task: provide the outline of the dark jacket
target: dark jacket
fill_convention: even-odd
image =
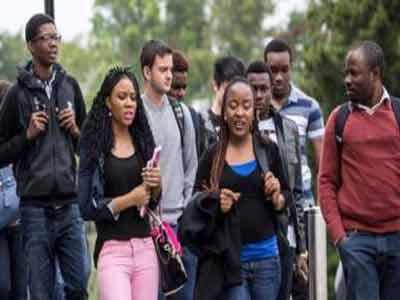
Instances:
[[[194,127],[196,139],[196,147],[198,158],[199,160],[205,149],[205,129],[204,122],[199,112],[196,111],[193,107],[189,106],[188,106],[192,119]]]
[[[287,118],[282,116],[274,110],[271,105],[270,110],[270,114],[273,118],[277,133],[278,145],[279,151],[283,165],[282,167],[293,195],[287,200],[287,215],[280,214],[279,222],[285,232],[287,231],[287,226],[289,222],[294,225],[297,245],[296,251],[299,253],[304,252],[306,248],[304,229],[304,220],[303,201],[304,203],[301,166],[300,145],[298,129],[296,123]],[[221,123],[220,117],[215,115],[209,108],[201,114],[204,124],[205,129],[204,134],[205,145],[206,149],[211,147],[218,139],[218,135]]]
[[[223,299],[223,293],[225,289],[235,285],[241,284],[241,279],[240,272],[241,268],[240,261],[240,223],[236,205],[233,207],[229,214],[223,215],[220,209],[219,198],[219,193],[201,192],[197,192],[193,197],[185,209],[183,214],[179,221],[178,237],[182,244],[190,248],[195,253],[198,258],[198,262],[194,300],[214,300]]]
[[[224,289],[233,285],[240,284],[240,221],[236,206],[227,214],[223,215],[220,211],[219,194],[211,193],[202,191],[202,184],[209,181],[209,175],[212,163],[212,158],[216,149],[216,144],[204,153],[200,163],[195,186],[195,194],[183,214],[179,222],[179,237],[182,243],[190,248],[199,257],[195,291],[196,299],[221,299]],[[282,165],[277,147],[274,143],[265,144],[258,135],[254,135],[253,142],[256,160],[264,173],[271,170],[281,183],[282,193],[287,200],[292,196],[282,169]],[[277,225],[276,233],[279,239],[286,239],[285,235]]]
[[[279,151],[283,165],[283,170],[289,184],[292,195],[287,201],[287,215],[289,219],[288,222],[293,224],[295,232],[297,245],[296,252],[301,253],[306,250],[304,227],[305,227],[304,220],[303,201],[304,203],[301,163],[300,145],[298,128],[295,122],[283,116],[277,112],[271,107],[270,112],[275,126]]]
[[[115,219],[108,205],[113,199],[104,196],[104,186],[105,182],[104,171],[104,158],[102,155],[96,162],[90,159],[88,143],[84,140],[82,140],[80,146],[80,156],[81,158],[79,168],[79,184],[78,201],[81,214],[83,219],[89,221],[101,222],[108,221],[114,222]],[[153,199],[149,204],[150,209],[155,209],[160,199]]]
[[[108,205],[112,199],[104,197],[104,174],[103,170],[104,164],[104,159],[101,157],[97,163],[86,161],[88,156],[88,150],[85,146],[81,145],[80,153],[81,159],[79,171],[79,184],[78,201],[82,218],[87,221],[94,221],[98,222],[105,221],[115,221],[114,217]]]
[[[204,140],[204,149],[206,150],[208,149],[218,141],[220,128],[221,124],[221,116],[215,115],[212,111],[210,107],[206,110],[201,112],[200,114],[204,128],[203,138]]]
[[[39,79],[33,75],[31,62],[25,68],[20,68],[16,83],[9,90],[0,108],[0,167],[13,163],[17,184],[17,191],[22,203],[30,202],[41,205],[56,205],[72,201],[77,192],[76,177],[76,162],[75,157],[78,141],[60,127],[57,117],[57,112],[71,105],[75,111],[77,126],[81,126],[86,115],[83,97],[77,82],[62,69],[60,65],[53,65],[55,76],[52,86],[51,98],[49,99]],[[45,109],[49,117],[45,133],[32,141],[27,140],[26,134],[32,112]]]

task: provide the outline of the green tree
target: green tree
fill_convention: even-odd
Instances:
[[[180,0],[166,0],[166,16],[164,30],[165,35],[167,38],[167,42],[173,47],[179,47],[182,51],[187,51],[192,48],[205,48],[209,50],[211,38],[210,37],[209,26],[206,14],[205,4],[204,0],[192,0],[188,6],[188,3]]]
[[[166,0],[166,17],[164,25],[165,30],[164,33],[166,40],[171,47],[179,49],[187,56],[189,63],[189,85],[187,98],[193,98],[206,97],[210,94],[212,66],[214,56],[211,50],[211,39],[210,28],[206,12],[206,5],[204,0],[192,0],[189,6],[187,2],[179,0]]]
[[[303,23],[304,33],[299,40],[304,46],[302,82],[308,91],[314,96],[321,101],[326,112],[331,111],[334,106],[344,101],[343,70],[345,56],[350,47],[355,41],[366,40],[375,40],[383,49],[385,54],[386,66],[384,77],[385,84],[391,93],[400,95],[400,86],[397,81],[400,76],[400,54],[399,50],[400,44],[400,19],[398,13],[400,9],[400,1],[368,0],[353,1],[341,0],[322,0],[318,1],[312,0]]]
[[[157,0],[121,0],[117,1],[101,0],[96,0],[94,6],[92,45],[101,52],[99,53],[105,61],[134,65],[138,64],[140,50],[144,42],[149,39],[156,39],[161,37],[162,28],[160,18],[160,8]]]
[[[62,42],[59,47],[59,62],[66,70],[70,74],[76,78],[85,94],[88,92],[90,79],[90,74],[92,73],[96,63],[95,59],[92,55],[91,50],[87,48],[80,45],[80,41],[81,40],[77,39],[72,41],[66,42]]]
[[[217,48],[219,53],[236,55],[247,62],[251,59],[262,57],[262,52],[265,45],[265,38],[267,35],[267,31],[264,27],[263,24],[267,16],[273,12],[273,3],[269,0],[220,0],[212,2],[211,9],[211,19],[213,34],[213,43]]]
[[[158,1],[154,0],[121,0],[117,1],[101,0],[96,0],[94,4],[94,14],[92,20],[93,27],[89,41],[89,46],[91,55],[95,62],[95,67],[90,74],[88,98],[91,102],[105,75],[109,68],[115,65],[131,65],[139,81],[141,81],[139,56],[141,48],[144,42],[149,39],[156,39],[161,37],[162,28],[160,18],[160,9]]]
[[[24,63],[29,56],[29,54],[25,46],[25,43],[20,34],[13,34],[6,32],[0,33],[0,79],[6,79],[10,81],[15,80],[17,72],[17,65]]]

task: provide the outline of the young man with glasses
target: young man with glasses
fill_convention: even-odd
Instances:
[[[31,299],[54,299],[56,292],[56,275],[58,263],[65,285],[65,299],[88,299],[86,290],[88,267],[86,242],[83,222],[81,218],[76,198],[77,192],[75,156],[81,127],[86,114],[83,97],[78,84],[60,65],[56,63],[60,38],[53,19],[49,16],[42,14],[36,14],[28,21],[25,31],[26,42],[33,59],[23,68],[20,68],[16,83],[10,88],[0,108],[0,167],[13,163],[17,185],[17,192],[21,200],[21,220],[23,228],[23,238],[28,270],[28,278]]]

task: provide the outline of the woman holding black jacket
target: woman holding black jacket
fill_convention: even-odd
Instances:
[[[187,209],[198,209],[198,214],[209,218],[210,212],[203,213],[216,205],[211,196],[217,194],[218,208],[212,212],[216,215],[215,221],[204,225],[209,228],[213,224],[218,223],[213,234],[206,239],[199,234],[197,241],[191,240],[187,230],[191,221],[184,217],[190,214],[189,210],[185,212],[180,224],[183,228],[179,231],[183,241],[193,245],[199,258],[198,274],[196,290],[197,299],[201,298],[203,285],[212,286],[218,282],[222,283],[220,290],[208,288],[216,292],[208,299],[277,299],[280,283],[280,266],[276,224],[276,216],[285,206],[285,196],[289,196],[289,188],[284,177],[278,149],[275,143],[262,139],[254,130],[254,94],[250,85],[244,78],[235,78],[226,88],[223,99],[222,114],[223,123],[221,128],[219,141],[204,154],[200,162],[194,191],[211,194],[197,203],[199,197],[195,195],[195,200]],[[210,258],[216,262],[215,251],[219,247],[221,259],[228,254],[237,260],[240,271],[238,280],[228,282],[214,279],[210,271]],[[221,246],[225,242],[218,238],[224,236],[232,242],[227,247]],[[222,270],[220,274],[223,278],[229,274]],[[216,233],[224,228],[227,231],[223,234]],[[234,267],[229,269],[230,275],[235,273]],[[197,222],[203,218],[191,218]],[[230,260],[229,267],[236,265]],[[215,242],[213,248],[208,244]]]

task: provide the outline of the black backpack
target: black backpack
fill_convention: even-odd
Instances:
[[[335,137],[337,149],[339,168],[339,175],[340,173],[341,159],[343,144],[343,133],[345,125],[350,113],[350,107],[349,109],[350,102],[345,102],[347,103],[342,104],[339,109],[336,117],[335,128]],[[397,123],[400,129],[400,98],[391,97],[391,103],[392,107]]]
[[[178,101],[169,97],[168,98],[169,102],[173,110],[174,115],[180,132],[181,143],[182,149],[183,151],[184,143],[185,123],[184,118],[184,114],[183,109],[181,103]]]

